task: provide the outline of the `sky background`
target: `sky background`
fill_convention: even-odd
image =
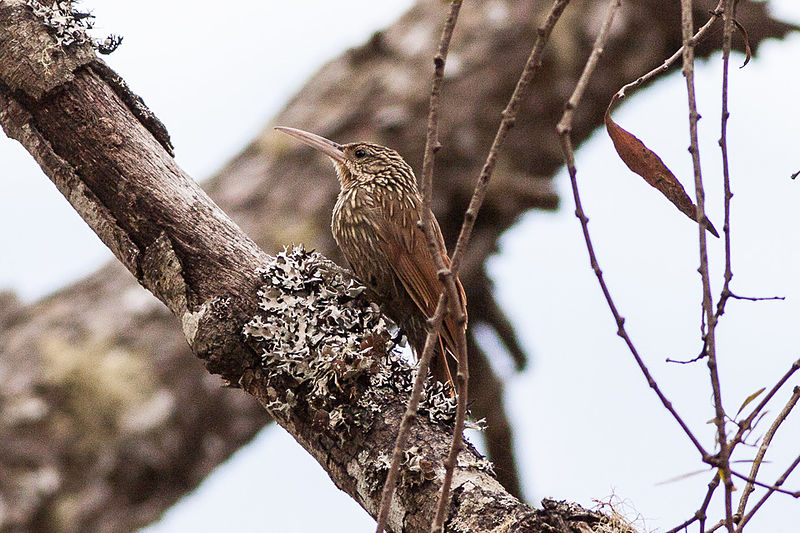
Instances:
[[[543,496],[573,500],[589,507],[614,495],[618,510],[637,520],[642,531],[665,530],[691,516],[704,494],[711,472],[670,480],[703,469],[695,450],[649,389],[620,338],[592,273],[574,210],[565,172],[555,182],[563,200],[560,212],[530,212],[501,239],[500,251],[488,263],[501,302],[512,319],[532,360],[526,372],[515,375],[489,335],[481,335],[507,380],[506,403],[512,421],[526,498],[536,504]],[[352,0],[308,0],[302,3],[232,1],[225,4],[141,1],[137,2],[82,2],[97,15],[97,36],[112,32],[125,36],[121,48],[106,59],[168,126],[180,165],[198,179],[210,176],[244,146],[319,66],[391,22],[411,4],[408,0]],[[766,43],[746,68],[739,70],[741,55],[731,61],[729,147],[733,192],[733,291],[748,296],[786,296],[785,302],[730,302],[717,332],[725,409],[732,415],[749,394],[776,381],[800,355],[800,239],[797,232],[800,183],[789,176],[800,169],[800,103],[794,95],[799,84],[800,36]],[[665,363],[665,358],[688,359],[698,354],[701,294],[696,226],[619,162],[604,131],[596,133],[577,153],[578,176],[598,257],[631,337],[661,386],[707,448],[713,447],[713,409],[705,363],[686,366]],[[146,532],[151,533],[237,531],[370,531],[375,522],[332,483],[324,472],[280,427],[266,429]],[[0,228],[0,284],[29,302],[82,277],[112,257],[18,143],[0,135]],[[614,119],[656,151],[693,195],[684,80],[676,73],[624,102]],[[717,56],[697,66],[701,146],[709,218],[722,230],[722,191],[718,140],[721,60]],[[795,414],[778,434],[761,473],[773,480],[800,451],[800,415]],[[795,533],[800,502],[776,494],[750,530]],[[710,239],[713,293],[719,294],[724,264],[722,240]],[[800,24],[800,4],[794,0],[772,2],[779,16]],[[774,416],[800,378],[794,378],[770,409]],[[786,483],[792,490],[800,489],[800,473]]]

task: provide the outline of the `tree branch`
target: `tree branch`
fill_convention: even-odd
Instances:
[[[693,7],[692,0],[681,0],[683,47],[683,67],[682,71],[686,81],[690,130],[690,152],[693,164],[696,198],[696,218],[699,222],[699,249],[700,261],[699,272],[701,276],[703,316],[707,326],[703,339],[708,359],[709,374],[714,402],[715,414],[714,420],[717,430],[717,441],[720,449],[718,454],[710,464],[720,469],[725,495],[725,524],[729,533],[733,533],[734,528],[732,514],[732,495],[733,485],[730,473],[730,454],[725,424],[726,420],[722,398],[722,390],[719,377],[715,335],[718,317],[714,313],[711,291],[706,235],[705,192],[702,175],[697,127],[700,116],[697,111],[694,81]]]
[[[336,484],[374,515],[377,511],[386,456],[410,389],[408,366],[398,357],[386,353],[386,326],[376,307],[360,295],[362,289],[341,270],[318,255],[296,250],[271,258],[261,251],[174,162],[173,158],[105,79],[87,49],[61,49],[41,63],[42,47],[55,46],[53,40],[22,0],[9,0],[0,5],[0,27],[20,33],[18,62],[0,61],[0,123],[8,135],[20,141],[76,209],[142,285],[164,302],[180,321],[193,352],[205,361],[206,367],[254,396],[327,470]],[[594,512],[575,513],[575,507],[561,504],[537,512],[509,495],[488,472],[488,464],[469,446],[459,455],[448,525],[454,529],[480,531],[550,531],[553,523],[595,524],[608,519]],[[431,388],[423,405],[426,416],[415,429],[389,525],[393,531],[424,529],[432,518],[442,477],[441,464],[449,451],[448,431],[454,415],[451,401]],[[268,330],[273,320],[281,320],[282,330]]]
[[[443,290],[440,295],[434,315],[429,319],[430,324],[422,352],[419,357],[413,388],[394,443],[390,467],[382,492],[381,503],[376,529],[377,533],[383,533],[388,515],[402,456],[405,450],[411,426],[416,418],[423,385],[428,375],[429,366],[446,312],[451,313],[455,319],[459,298],[451,275],[448,285],[449,293]],[[431,91],[423,166],[421,189],[423,200],[421,221],[431,256],[441,264],[436,264],[439,270],[444,268],[443,261],[437,247],[434,231],[431,207],[433,163],[435,151],[439,149],[437,137],[439,97],[444,74],[445,62],[450,42],[461,6],[461,0],[451,2],[449,13],[443,28],[434,62],[435,67]],[[446,466],[445,481],[434,522],[441,524],[445,518],[440,518],[442,507],[447,510],[447,503],[441,501],[449,498],[450,482],[452,478],[452,461]],[[453,439],[453,446],[457,446],[463,439],[463,429],[467,401],[459,402],[459,409]],[[459,359],[466,358],[467,354],[465,350],[456,355]],[[444,371],[450,376],[448,365],[444,360]],[[449,311],[447,309],[447,300],[448,294],[450,299]],[[464,398],[466,391],[457,392]],[[445,359],[447,354],[443,352]]]
[[[138,286],[118,261],[55,294],[29,305],[0,294],[0,365],[7,380],[0,380],[0,398],[6,415],[0,421],[0,492],[10,498],[8,519],[29,531],[50,531],[57,516],[64,531],[132,530],[151,522],[270,420],[263,409],[240,392],[218,387],[218,381],[188,357],[187,345],[166,308]],[[417,73],[425,71],[435,44],[437,3],[421,1],[396,23],[357,48],[346,51],[310,79],[277,118],[338,139],[372,139],[397,149],[418,169],[422,160],[428,78]],[[446,148],[439,153],[433,207],[448,243],[454,244],[463,210],[473,189],[472,180],[495,133],[497,118],[531,48],[523,36],[533,34],[552,0],[507,0],[495,6],[511,16],[487,18],[486,5],[466,2],[453,45],[457,68],[446,74],[450,104],[442,112],[441,142]],[[532,81],[532,97],[523,102],[514,135],[509,136],[459,274],[470,303],[470,322],[493,326],[506,342],[515,337],[493,299],[484,260],[496,250],[497,238],[530,208],[554,209],[558,202],[549,178],[563,165],[551,132],[562,111],[565,87],[571,87],[583,65],[544,54],[545,75]],[[204,186],[212,198],[263,248],[277,252],[285,242],[303,242],[332,257],[338,257],[329,229],[330,211],[339,188],[321,161],[309,161],[304,151],[282,144],[267,127]],[[673,22],[679,18],[677,3],[644,0],[625,4],[606,49],[607,65],[597,71],[584,99],[588,102],[574,118],[573,141],[580,144],[602,122],[604,101],[636,71],[651,69],[682,44]],[[470,349],[476,417],[488,417],[490,437],[500,426],[492,420],[505,420],[502,387],[481,350]],[[797,28],[770,17],[764,4],[748,2],[740,4],[737,18],[747,29],[754,49],[768,37],[781,37]],[[587,56],[591,47],[593,26],[585,24],[563,25],[559,39],[576,44],[574,55]],[[510,447],[489,439],[495,458],[507,458],[497,469],[504,487],[519,487]],[[119,383],[136,376],[136,396],[119,396],[128,389],[97,378],[97,369],[121,359]],[[31,478],[44,470],[55,474],[58,484],[43,491],[15,492],[20,477]],[[17,62],[7,54],[19,44],[18,28],[0,25],[0,62]],[[73,372],[59,381],[53,381],[53,364],[69,354]],[[593,13],[594,0],[572,0],[577,13]],[[708,38],[698,45],[697,55],[708,56],[718,44]],[[696,2],[696,20],[705,19],[714,2]],[[113,401],[114,410],[98,421],[96,406]],[[86,410],[65,399],[65,393],[94,408]],[[61,53],[51,48],[39,57],[55,69],[49,55]],[[425,41],[426,47],[408,47],[413,29],[415,42]],[[512,442],[507,425],[501,441]],[[520,348],[508,345],[520,363]]]

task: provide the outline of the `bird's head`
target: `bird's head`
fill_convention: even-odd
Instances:
[[[326,155],[333,161],[342,188],[360,185],[383,184],[390,186],[398,183],[404,186],[416,188],[416,180],[411,168],[396,151],[386,147],[372,143],[360,142],[345,144],[340,144],[315,134],[298,129],[278,126],[275,129],[291,136],[312,147]]]

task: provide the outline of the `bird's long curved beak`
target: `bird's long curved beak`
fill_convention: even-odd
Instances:
[[[332,158],[335,161],[342,162],[346,159],[341,145],[323,137],[309,132],[293,128],[280,126],[276,126],[275,129],[291,136]]]

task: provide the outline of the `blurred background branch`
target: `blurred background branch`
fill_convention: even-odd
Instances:
[[[129,531],[151,522],[268,422],[261,408],[240,392],[223,389],[191,356],[174,318],[115,262],[83,280],[37,302],[25,304],[4,292],[0,312],[0,400],[4,416],[0,420],[0,492],[21,530],[49,531],[56,522],[61,531]],[[341,140],[370,140],[397,148],[416,169],[421,167],[429,79],[419,73],[429,71],[443,5],[421,1],[392,26],[323,67],[275,119],[275,123],[290,124]],[[494,298],[484,260],[496,250],[498,237],[530,208],[555,209],[559,203],[550,179],[562,165],[555,130],[562,106],[590,50],[604,2],[574,1],[553,37],[554,44],[509,139],[461,270],[473,324],[494,329],[520,369],[527,360],[511,324]],[[447,97],[442,108],[434,210],[451,247],[477,172],[494,133],[499,113],[519,74],[537,27],[550,1],[508,1],[465,5],[453,44],[445,85]],[[218,204],[269,253],[291,242],[301,242],[336,258],[336,250],[329,229],[329,215],[339,186],[322,160],[274,134],[269,126],[204,186]],[[621,85],[658,64],[680,46],[679,7],[654,0],[623,6],[582,109],[575,117],[572,138],[577,145],[602,123],[605,104]],[[473,414],[488,418],[487,447],[501,481],[512,493],[520,493],[510,425],[503,406],[503,383],[479,343],[470,338]],[[773,19],[763,3],[743,2],[737,17],[747,29],[754,50],[765,38],[782,36],[797,28]],[[695,2],[695,19],[704,22],[713,2]],[[705,57],[721,45],[709,38],[696,51]],[[109,380],[102,388],[94,377],[99,371]]]

